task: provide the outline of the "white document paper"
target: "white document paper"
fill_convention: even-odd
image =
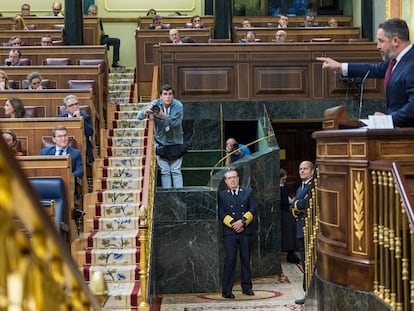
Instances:
[[[393,129],[394,127],[392,117],[389,115],[380,115],[378,116],[370,115],[369,114],[368,119],[360,119],[360,123],[361,123],[366,126],[362,126],[371,129]]]

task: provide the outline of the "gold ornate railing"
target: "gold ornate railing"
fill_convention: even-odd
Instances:
[[[148,282],[150,267],[150,263],[152,234],[153,206],[155,193],[156,177],[156,161],[154,149],[154,121],[152,115],[148,121],[148,122],[148,123],[145,159],[144,170],[143,195],[139,216],[140,221],[139,225],[140,257],[140,282],[141,294],[139,306],[139,311],[150,311],[149,296],[149,286]],[[158,97],[158,67],[154,65],[153,77],[152,94],[151,98],[154,99]]]
[[[49,215],[44,211],[27,180],[21,171],[15,159],[4,142],[0,139],[0,248],[2,252],[0,259],[0,310],[101,310],[100,304],[91,293],[71,256],[70,251],[55,229]]]
[[[367,181],[368,185],[364,184],[365,180],[357,177],[350,189],[353,193],[352,212],[353,231],[352,236],[364,235],[371,231],[372,235],[368,240],[372,243],[368,247],[373,249],[373,261],[374,271],[372,279],[368,275],[366,282],[373,282],[370,286],[374,295],[397,311],[414,310],[414,235],[413,231],[414,225],[413,199],[414,179],[414,163],[393,163],[386,161],[372,161],[369,166],[370,177]],[[305,245],[306,261],[305,265],[306,281],[306,288],[309,288],[318,258],[317,256],[320,210],[322,202],[320,198],[321,193],[318,184],[319,176],[317,176],[309,205],[305,229]],[[364,203],[366,192],[368,200],[372,203],[371,219],[366,220],[367,207]]]

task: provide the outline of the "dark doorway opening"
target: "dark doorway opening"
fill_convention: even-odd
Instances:
[[[238,143],[246,145],[256,140],[257,138],[257,121],[226,121],[224,127],[224,140],[223,145],[225,145],[225,141],[230,137],[233,137]],[[255,145],[250,145],[249,149],[252,154],[255,150]]]

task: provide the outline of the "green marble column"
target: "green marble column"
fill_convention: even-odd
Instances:
[[[74,0],[70,1],[65,1],[65,20],[64,41],[65,45],[83,45],[83,11],[82,0]]]
[[[214,28],[214,38],[219,39],[232,39],[232,27],[233,5],[233,0],[214,0],[214,19],[215,23]]]

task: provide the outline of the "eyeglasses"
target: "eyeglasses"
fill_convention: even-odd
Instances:
[[[76,105],[80,105],[79,104],[77,101],[76,103],[73,103],[66,106],[69,108],[70,108]]]

